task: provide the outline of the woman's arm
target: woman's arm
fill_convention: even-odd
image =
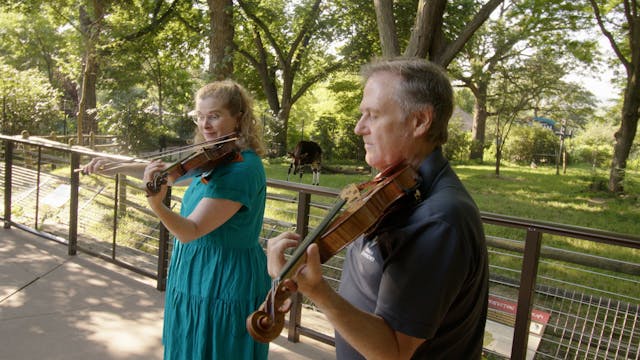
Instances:
[[[87,174],[98,174],[112,176],[119,173],[135,177],[139,179],[143,178],[145,168],[148,164],[140,162],[121,162],[101,157],[94,158],[88,163],[82,167],[82,173]]]
[[[227,221],[243,206],[237,202],[225,199],[202,198],[192,213],[187,217],[183,217],[170,209],[162,203],[162,197],[156,196],[150,196],[148,199],[151,207],[168,230],[177,237],[180,242],[186,243],[196,239],[216,229]],[[155,200],[158,197],[160,201]]]
[[[148,202],[151,208],[168,230],[181,242],[186,243],[196,239],[216,229],[227,221],[242,207],[241,203],[231,200],[215,198],[202,198],[188,217],[184,217],[173,211],[163,203],[167,190],[167,185],[163,184],[157,194],[148,194]],[[144,172],[143,181],[147,182],[151,181],[153,174],[164,169],[165,165],[159,161],[154,161],[147,166]]]

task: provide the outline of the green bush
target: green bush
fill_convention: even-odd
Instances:
[[[2,103],[1,125],[0,130],[3,134],[13,135],[20,134],[24,129],[31,135],[47,135],[63,125],[64,121],[63,113],[58,108],[60,93],[49,84],[48,79],[35,70],[20,71],[3,63],[0,58],[0,103]]]
[[[529,126],[514,126],[503,149],[503,158],[510,161],[520,164],[529,164],[541,155],[550,155],[555,154],[559,145],[559,139],[552,130],[537,125]]]
[[[597,123],[589,123],[585,129],[577,132],[575,137],[571,141],[571,145],[568,149],[572,158],[579,162],[591,164],[594,167],[601,167],[606,166],[611,161],[613,154],[614,136],[615,128],[610,125]]]
[[[444,155],[450,160],[455,161],[463,161],[467,160],[470,152],[471,138],[471,133],[463,129],[462,122],[456,118],[451,121],[448,128],[448,140],[443,146]]]

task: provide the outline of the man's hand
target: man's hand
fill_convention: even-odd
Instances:
[[[298,244],[301,237],[299,234],[292,232],[284,232],[276,237],[269,239],[267,243],[267,261],[269,275],[273,278],[279,277],[281,269],[282,269],[286,262],[284,254],[286,249],[296,247]]]

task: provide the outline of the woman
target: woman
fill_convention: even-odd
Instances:
[[[163,336],[164,359],[267,359],[268,345],[255,342],[246,331],[245,320],[261,303],[270,287],[270,279],[266,271],[266,257],[258,241],[263,218],[266,196],[266,179],[260,156],[263,152],[258,126],[252,110],[252,101],[245,89],[235,82],[227,80],[210,83],[199,90],[195,96],[195,121],[198,127],[196,141],[212,141],[236,133],[240,157],[203,174],[187,178],[189,186],[184,195],[179,215],[163,204],[168,185],[162,185],[159,192],[147,194],[149,206],[175,238],[167,282]],[[168,165],[160,161],[153,161],[144,169],[143,180],[145,184]],[[85,172],[94,172],[106,164],[98,158],[85,166]],[[140,166],[131,165],[123,172],[139,175]],[[170,184],[177,179],[168,178]]]

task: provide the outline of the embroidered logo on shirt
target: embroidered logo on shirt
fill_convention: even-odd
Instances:
[[[371,262],[376,262],[373,251],[373,247],[377,246],[377,242],[378,241],[374,240],[369,242],[368,242],[361,252],[361,256]]]

